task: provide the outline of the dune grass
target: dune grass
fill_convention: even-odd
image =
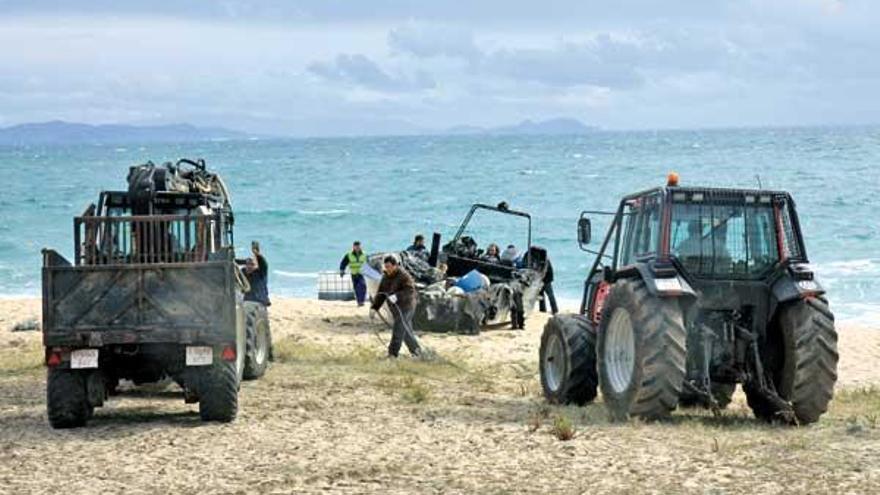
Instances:
[[[37,341],[30,341],[26,342],[18,342],[13,346],[0,348],[0,376],[16,376],[36,374],[43,370],[43,362],[44,358],[42,345]]]

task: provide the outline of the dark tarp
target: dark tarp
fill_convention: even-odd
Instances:
[[[430,266],[422,258],[406,252],[394,253],[401,261],[401,266],[415,279],[418,292],[418,303],[414,317],[414,328],[419,331],[448,333],[479,334],[482,327],[509,322],[512,308],[520,303],[526,314],[532,309],[540,296],[543,285],[543,273],[530,269],[521,269],[513,271],[513,278],[508,281],[492,283],[489,288],[467,293],[446,289],[446,279],[440,271]],[[382,272],[382,260],[388,253],[369,256],[368,262],[376,271]],[[378,282],[369,282],[368,286],[372,295],[377,288]]]

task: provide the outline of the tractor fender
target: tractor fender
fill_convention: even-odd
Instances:
[[[651,295],[659,297],[669,297],[696,298],[697,294],[685,278],[678,274],[671,277],[665,276],[659,279],[648,264],[638,264],[636,267],[640,276],[645,283],[648,290]]]
[[[802,298],[823,295],[826,291],[816,279],[795,279],[791,273],[786,272],[773,283],[771,287],[772,294],[778,303],[782,303]]]

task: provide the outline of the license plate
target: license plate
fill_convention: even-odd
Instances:
[[[79,369],[98,368],[98,357],[99,353],[98,349],[81,349],[79,350],[75,350],[71,352],[70,361],[70,367],[73,369]]]
[[[213,348],[206,346],[188,346],[186,349],[186,366],[204,366],[212,364],[213,356]]]

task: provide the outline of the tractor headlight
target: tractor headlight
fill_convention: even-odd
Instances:
[[[671,291],[681,291],[682,289],[681,283],[677,277],[671,278],[663,278],[654,280],[657,290],[662,292]]]
[[[799,280],[797,283],[799,289],[803,291],[816,291],[820,289],[818,283],[813,280]]]

